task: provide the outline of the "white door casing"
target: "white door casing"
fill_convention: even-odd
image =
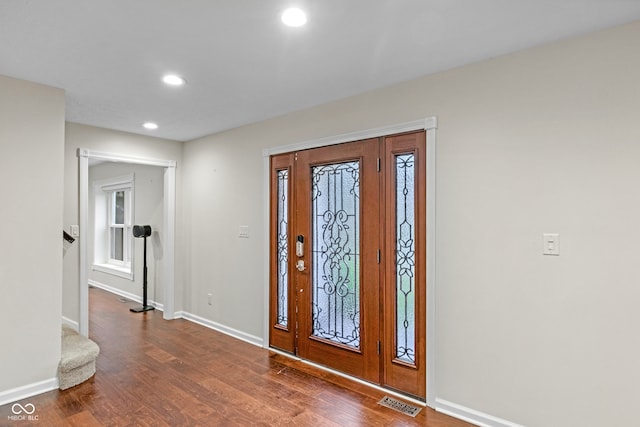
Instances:
[[[163,318],[169,320],[175,318],[174,291],[175,269],[175,227],[176,205],[176,161],[136,157],[117,154],[94,151],[80,147],[78,151],[79,165],[79,247],[80,254],[79,277],[79,330],[82,335],[88,336],[89,330],[88,312],[89,308],[88,293],[88,245],[87,241],[89,201],[88,183],[89,160],[95,160],[164,167],[164,219],[165,239],[163,292],[164,296],[164,307]]]

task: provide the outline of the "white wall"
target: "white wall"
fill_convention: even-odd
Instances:
[[[640,22],[606,31],[486,61],[186,143],[184,153],[184,282],[184,310],[250,334],[262,336],[264,314],[262,265],[264,257],[262,149],[432,116],[438,116],[437,189],[437,337],[436,398],[527,426],[588,426],[637,424],[635,407],[640,381],[640,333],[640,285],[640,143],[640,80]],[[561,256],[542,256],[542,233],[560,233]],[[237,238],[238,225],[250,225],[250,239]],[[214,293],[214,305],[206,305],[206,293]]]
[[[65,156],[65,174],[64,225],[66,230],[79,222],[78,171],[77,149],[81,147],[96,151],[135,157],[165,160],[173,160],[177,161],[176,174],[177,199],[176,226],[176,244],[178,248],[176,252],[176,268],[175,287],[177,296],[175,303],[177,308],[181,307],[181,288],[182,284],[181,253],[179,249],[183,238],[181,230],[181,205],[182,143],[174,141],[110,130],[72,123],[66,123]],[[72,248],[68,250],[64,260],[63,307],[63,316],[75,322],[79,320],[79,247],[75,243]]]
[[[17,388],[47,381],[45,388],[54,386],[60,355],[61,338],[60,323],[62,284],[62,238],[64,135],[64,92],[59,89],[0,76],[0,173],[4,205],[0,211],[0,222],[2,226],[2,244],[0,248],[0,292],[3,303],[0,315],[0,401],[19,395],[11,392]]]
[[[133,224],[144,225],[151,225],[152,234],[147,240],[148,288],[148,300],[163,304],[163,259],[165,238],[163,205],[164,201],[164,168],[160,167],[123,163],[106,162],[89,167],[89,234],[88,245],[89,251],[88,260],[94,260],[95,233],[94,222],[95,212],[94,208],[95,192],[92,182],[134,174],[134,184]],[[132,294],[142,298],[143,290],[143,261],[144,243],[142,238],[133,238],[134,247],[132,263],[134,275],[133,280],[127,279],[100,271],[89,269],[88,274],[89,280],[114,288],[127,294]],[[103,217],[106,218],[106,206]]]

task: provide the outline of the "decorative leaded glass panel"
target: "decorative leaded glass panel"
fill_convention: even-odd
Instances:
[[[317,337],[356,348],[360,348],[360,285],[359,281],[360,257],[359,249],[360,241],[360,227],[359,161],[318,166],[312,167],[312,224],[313,248],[312,252],[313,272],[312,277],[313,335]]]
[[[396,358],[407,363],[415,363],[415,311],[416,307],[415,298],[415,217],[414,209],[415,203],[415,190],[414,186],[415,162],[415,154],[404,154],[396,156],[395,166],[396,184],[396,289]]]
[[[278,192],[277,195],[277,295],[277,317],[276,324],[286,327],[288,326],[288,246],[288,169],[277,171]]]

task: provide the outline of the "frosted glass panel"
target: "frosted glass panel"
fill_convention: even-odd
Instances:
[[[288,280],[288,170],[281,170],[277,172],[278,185],[277,200],[278,209],[277,218],[277,284],[277,317],[276,324],[286,327],[288,326],[288,289],[289,285]]]
[[[414,212],[415,200],[415,159],[413,154],[396,155],[395,167],[396,179],[396,297],[396,358],[407,363],[415,363],[415,242],[415,216]]]
[[[359,179],[359,162],[349,162],[312,167],[312,235],[313,239],[312,260],[313,265],[312,284],[313,325],[312,332],[314,336],[356,348],[360,348],[360,256],[359,252],[360,238],[359,222],[360,210]]]

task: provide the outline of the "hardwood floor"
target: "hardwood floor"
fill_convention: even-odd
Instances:
[[[139,304],[121,301],[119,297],[93,287],[90,291],[90,337],[101,346],[96,375],[85,383],[64,391],[57,390],[19,401],[23,405],[34,404],[37,421],[10,420],[12,404],[0,406],[0,425],[88,426],[265,426],[288,425],[313,426],[394,426],[465,427],[469,424],[425,408],[414,418],[376,404],[384,396],[382,392],[222,334],[185,320],[164,321],[161,312],[131,313],[128,308]]]

